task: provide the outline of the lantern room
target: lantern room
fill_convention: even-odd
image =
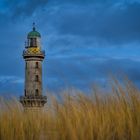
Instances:
[[[39,49],[41,45],[40,44],[40,40],[41,36],[39,32],[37,30],[36,32],[35,23],[33,23],[33,30],[32,31],[28,33],[27,37],[27,41],[26,48],[33,48],[31,47],[35,48],[39,47]]]

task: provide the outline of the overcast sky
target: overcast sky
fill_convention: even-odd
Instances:
[[[22,57],[22,52],[24,48],[24,43],[27,37],[27,33],[32,30],[32,23],[35,22],[38,30],[42,36],[42,47],[46,52],[46,57],[43,66],[43,79],[44,91],[48,90],[53,91],[58,91],[63,88],[74,87],[84,90],[87,90],[94,83],[99,83],[104,87],[106,87],[109,80],[110,75],[116,75],[120,77],[125,74],[140,88],[140,0],[23,0],[0,0],[0,50],[0,95],[4,94],[19,95],[23,94],[24,84],[24,61]]]

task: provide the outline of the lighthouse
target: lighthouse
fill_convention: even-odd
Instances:
[[[23,57],[25,61],[25,81],[24,94],[25,95],[20,97],[20,101],[23,106],[25,110],[28,109],[41,109],[47,101],[47,97],[42,95],[42,63],[45,57],[45,51],[42,50],[40,40],[41,42],[41,34],[36,30],[35,23],[33,23],[33,27],[32,31],[28,33],[27,38],[27,42],[25,46],[25,48],[23,52]]]

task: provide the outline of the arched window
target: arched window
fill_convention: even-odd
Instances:
[[[36,61],[35,68],[39,68],[39,63],[37,62]]]
[[[34,42],[33,44],[33,38],[31,38],[30,41],[30,47],[33,47]]]
[[[39,80],[39,76],[37,74],[35,77],[35,81],[38,82]]]
[[[38,96],[39,94],[39,90],[37,88],[35,91],[35,96]]]

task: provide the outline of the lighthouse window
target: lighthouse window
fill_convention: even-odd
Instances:
[[[36,66],[34,67],[38,68],[39,66],[38,62],[36,62]]]
[[[33,47],[33,38],[31,38],[30,41],[30,47]]]
[[[39,94],[39,90],[37,88],[35,91],[35,96],[38,96]]]
[[[39,76],[37,74],[35,77],[35,81],[38,82],[39,80]]]

